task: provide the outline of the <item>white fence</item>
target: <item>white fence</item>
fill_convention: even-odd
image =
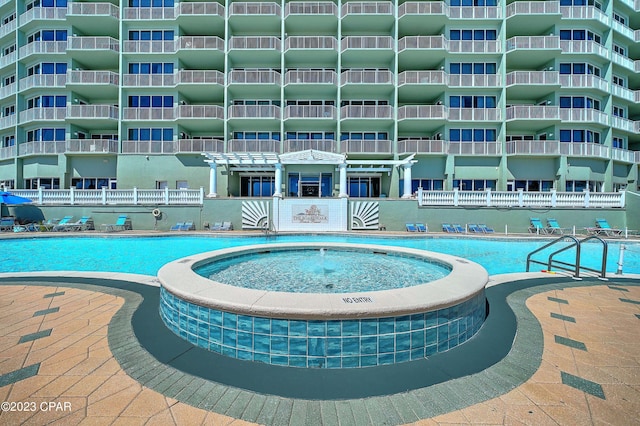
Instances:
[[[204,189],[184,189],[172,190],[167,188],[163,189],[109,189],[105,188],[99,189],[41,189],[35,190],[12,189],[11,193],[19,196],[28,198],[38,205],[202,205],[204,200]]]
[[[452,191],[424,191],[418,187],[418,206],[474,206],[497,207],[565,207],[596,208],[625,208],[625,192],[603,192],[599,193],[589,192],[558,192],[554,190],[548,192],[502,191],[460,191],[456,189]]]

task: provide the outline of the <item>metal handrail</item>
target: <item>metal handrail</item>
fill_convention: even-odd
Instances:
[[[582,270],[599,274],[600,278],[606,278],[606,262],[608,250],[608,243],[598,236],[590,236],[581,240],[574,237],[566,235],[558,238],[528,254],[526,266],[526,271],[530,272],[530,264],[538,264],[547,266],[547,270],[551,270],[552,267],[562,270],[574,273],[573,278],[580,278],[580,271]],[[603,252],[601,268],[600,270],[588,267],[581,266],[581,244],[590,240],[595,240],[600,241],[603,245]],[[532,255],[567,239],[573,241],[573,243],[550,254],[546,263],[538,260],[532,259]],[[575,247],[576,253],[575,263],[570,263],[552,259],[558,254]]]

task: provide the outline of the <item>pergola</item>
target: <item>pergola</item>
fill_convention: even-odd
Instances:
[[[395,167],[403,166],[404,170],[404,177],[403,198],[411,198],[411,166],[415,163],[414,154],[400,160],[348,160],[346,154],[339,154],[316,150],[305,150],[281,154],[264,152],[236,152],[228,153],[208,152],[201,154],[206,157],[205,161],[210,167],[209,192],[208,197],[217,197],[217,166],[224,166],[228,172],[248,172],[273,171],[275,175],[275,188],[274,197],[282,197],[282,171],[284,165],[333,165],[339,169],[339,197],[347,197],[347,173],[352,172],[356,173],[383,172],[391,173]]]

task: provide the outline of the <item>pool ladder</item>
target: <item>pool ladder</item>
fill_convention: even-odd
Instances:
[[[565,271],[572,272],[574,279],[580,279],[580,272],[584,271],[598,274],[598,278],[602,279],[606,279],[606,267],[608,247],[608,243],[598,236],[592,236],[579,240],[575,237],[566,235],[556,239],[541,247],[533,251],[527,256],[526,271],[529,272],[531,264],[537,264],[546,266],[549,272],[553,268]],[[587,267],[581,265],[581,244],[591,240],[599,241],[603,247],[601,265],[601,269],[595,269]],[[546,263],[538,260],[532,259],[533,255],[543,250],[559,243],[570,240],[572,243],[550,254]],[[575,247],[576,254],[574,263],[570,263],[553,259],[556,255]]]
[[[264,236],[276,235],[277,233],[277,231],[276,231],[272,221],[268,220],[270,221],[265,222],[264,226],[262,227],[263,233],[266,235]]]

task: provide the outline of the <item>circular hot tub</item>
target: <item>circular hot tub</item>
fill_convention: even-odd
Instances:
[[[172,262],[162,267],[158,274],[161,285],[160,314],[168,329],[195,345],[234,358],[277,365],[308,368],[356,368],[398,363],[424,358],[462,344],[480,330],[486,315],[484,290],[489,275],[480,265],[458,257],[420,250],[388,246],[334,243],[290,243],[238,247],[195,255]]]

